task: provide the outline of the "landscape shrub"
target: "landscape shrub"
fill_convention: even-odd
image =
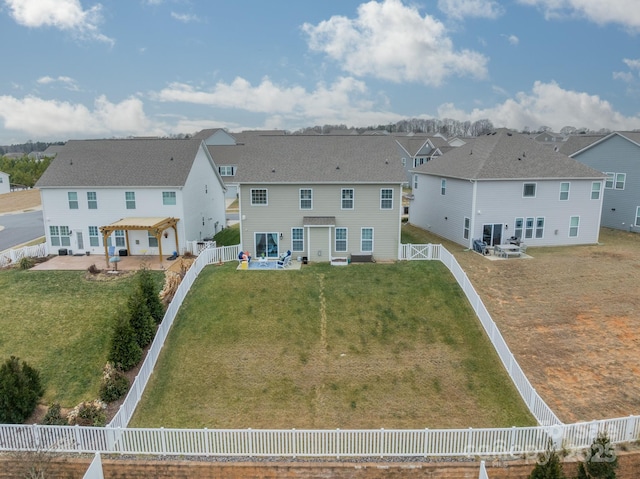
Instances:
[[[113,363],[117,368],[123,371],[128,371],[137,365],[141,359],[143,353],[142,349],[138,344],[135,331],[131,325],[127,316],[121,316],[118,320],[113,332],[111,341],[110,350],[108,358],[109,362]]]
[[[559,455],[556,452],[552,441],[549,439],[546,451],[538,456],[538,460],[532,472],[529,477],[531,479],[565,479],[565,475],[563,471]]]
[[[18,265],[19,269],[23,270],[27,270],[32,268],[35,264],[35,259],[31,257],[24,256],[19,260]]]
[[[106,416],[105,412],[106,406],[103,402],[97,400],[89,402],[82,402],[71,411],[67,417],[67,418],[70,425],[102,427],[106,425]]]
[[[55,403],[50,406],[41,423],[41,424],[46,425],[68,425],[68,422],[65,416],[62,415],[61,411],[61,407],[59,403]]]
[[[149,269],[143,267],[137,274],[138,278],[138,282],[150,314],[157,325],[162,321],[164,314],[164,307],[159,296],[159,289]]]
[[[134,289],[127,303],[128,307],[129,321],[135,333],[136,340],[138,345],[143,348],[150,344],[155,334],[156,326],[155,322],[149,311],[144,294],[139,284]]]
[[[107,363],[103,371],[103,376],[100,391],[100,399],[107,403],[115,401],[123,397],[129,389],[129,379],[111,363]]]
[[[614,447],[611,443],[606,433],[598,433],[585,455],[584,461],[578,464],[578,479],[593,479],[597,478],[608,479],[615,479],[616,475],[615,469],[618,467],[618,462]]]
[[[44,394],[44,390],[41,384],[39,372],[15,356],[11,356],[0,368],[0,423],[8,423],[17,424],[22,423],[32,414],[36,407],[39,399]]]

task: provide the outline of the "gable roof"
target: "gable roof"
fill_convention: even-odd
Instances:
[[[447,177],[480,180],[505,179],[586,178],[603,178],[603,174],[563,154],[554,151],[537,141],[501,128],[493,133],[470,140],[467,144],[453,149],[414,170],[414,172]]]
[[[571,156],[579,151],[580,151],[597,142],[606,136],[601,134],[592,135],[588,135],[572,135],[567,138],[565,142],[563,142],[559,148],[559,152],[560,152],[566,155]]]
[[[400,163],[396,144],[393,138],[381,136],[321,135],[288,135],[284,136],[255,136],[242,145],[227,147],[218,146],[208,147],[216,164],[241,164],[234,180],[239,183],[315,183],[319,182],[342,183],[399,183],[406,182],[406,176]]]
[[[68,141],[35,185],[40,188],[53,187],[154,187],[158,186],[179,187],[184,186],[199,149],[203,143],[201,139],[146,139],[73,140]]]
[[[611,133],[607,135],[599,135],[599,138],[589,143],[586,143],[576,150],[569,154],[572,157],[576,157],[575,156],[592,147],[602,143],[611,138],[615,136],[619,136],[635,144],[640,147],[640,132],[635,131],[629,132],[620,132],[616,131]]]

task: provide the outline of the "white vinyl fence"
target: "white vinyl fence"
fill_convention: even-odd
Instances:
[[[24,257],[30,257],[39,258],[49,256],[48,248],[46,243],[41,243],[32,246],[28,246],[16,249],[10,249],[0,253],[0,268],[16,263]]]
[[[425,249],[413,244],[407,251],[406,258],[414,256],[418,259],[439,259],[446,265],[461,285],[520,393],[541,425],[532,427],[470,429],[368,430],[281,430],[168,429],[126,428],[146,386],[176,314],[193,283],[202,269],[209,264],[236,260],[240,246],[204,249],[185,276],[168,308],[143,365],[120,409],[109,425],[104,428],[69,426],[18,425],[0,425],[0,451],[23,450],[42,450],[56,452],[94,453],[111,453],[174,456],[276,457],[286,458],[307,457],[345,458],[352,457],[391,458],[462,457],[491,460],[497,458],[536,458],[537,454],[545,451],[550,439],[556,448],[571,451],[590,446],[599,433],[606,433],[613,444],[635,441],[640,438],[640,415],[573,424],[562,424],[535,391],[525,377],[471,284],[453,256],[441,246],[431,245]]]

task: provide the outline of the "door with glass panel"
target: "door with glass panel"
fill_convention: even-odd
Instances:
[[[278,233],[272,232],[266,233],[255,233],[255,257],[262,257],[263,255],[267,258],[277,258],[279,249],[278,238]]]

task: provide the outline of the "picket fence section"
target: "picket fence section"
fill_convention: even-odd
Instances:
[[[41,258],[48,256],[49,253],[48,248],[46,243],[40,243],[35,245],[14,249],[10,249],[0,253],[0,268],[19,262],[22,258],[27,257]]]
[[[176,315],[194,281],[206,265],[238,260],[239,246],[204,249],[186,274],[167,310],[143,365],[119,411],[107,427],[52,426],[36,425],[0,425],[0,451],[23,450],[40,450],[72,453],[109,453],[178,456],[280,457],[284,458],[311,457],[344,458],[353,457],[389,458],[464,457],[483,460],[499,458],[533,458],[545,451],[550,439],[557,449],[574,450],[588,447],[599,433],[606,433],[613,444],[635,441],[640,438],[640,415],[574,424],[562,424],[535,391],[525,377],[481,301],[455,259],[445,248],[431,246],[427,248],[406,249],[406,257],[440,260],[447,266],[463,289],[523,398],[539,422],[539,426],[523,427],[472,429],[366,430],[280,430],[168,429],[126,428],[146,386]]]

